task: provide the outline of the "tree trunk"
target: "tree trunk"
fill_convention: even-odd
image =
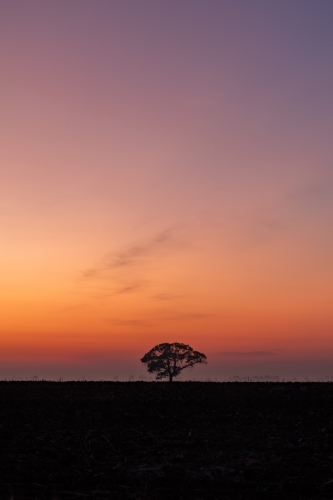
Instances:
[[[171,383],[173,381],[173,377],[172,373],[169,373],[169,382]]]

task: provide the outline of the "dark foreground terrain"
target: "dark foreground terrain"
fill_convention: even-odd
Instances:
[[[178,383],[42,382],[0,382],[0,498],[6,500],[127,499],[248,499],[333,499],[333,383]]]

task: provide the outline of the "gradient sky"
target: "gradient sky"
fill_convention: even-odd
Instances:
[[[282,377],[320,377],[333,374],[333,1],[327,0],[0,0],[1,92],[0,147],[0,377],[81,378],[136,378],[146,373],[139,360],[155,343],[181,341],[207,354],[209,364],[183,376],[224,379],[233,375],[278,375]]]

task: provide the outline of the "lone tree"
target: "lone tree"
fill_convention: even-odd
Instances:
[[[156,379],[169,378],[169,382],[172,382],[174,377],[178,376],[185,368],[193,368],[195,364],[207,364],[207,359],[205,354],[193,350],[193,348],[186,344],[174,342],[176,343],[163,343],[155,346],[141,358],[141,362],[146,365],[149,373],[156,373]]]

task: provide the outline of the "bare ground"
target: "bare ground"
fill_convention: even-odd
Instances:
[[[5,500],[132,499],[250,499],[333,499],[333,383],[215,383],[183,382],[179,383],[49,382],[4,382],[0,383],[0,498]]]

